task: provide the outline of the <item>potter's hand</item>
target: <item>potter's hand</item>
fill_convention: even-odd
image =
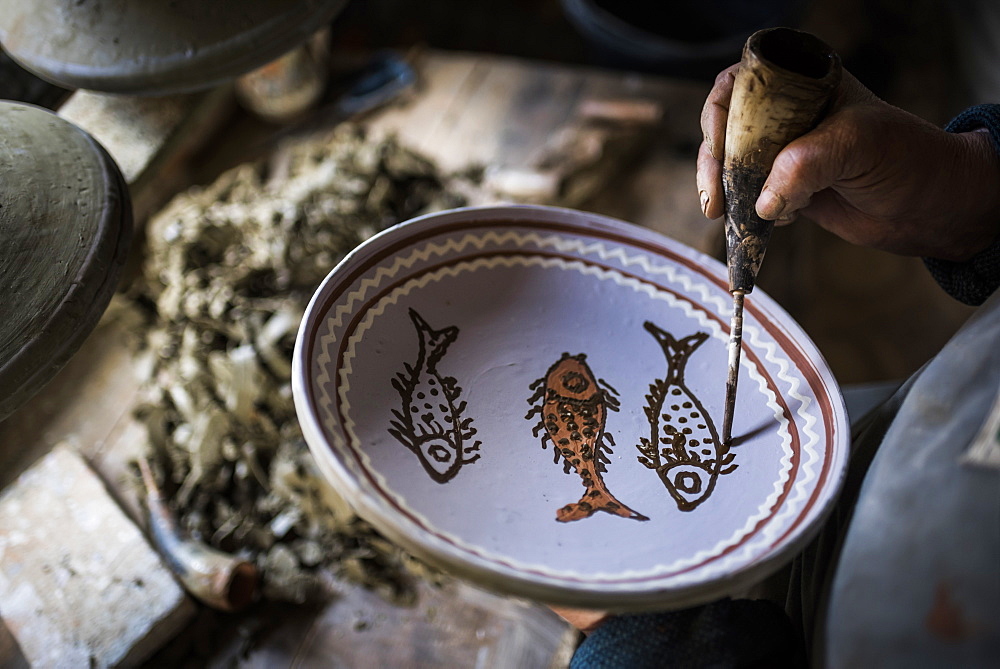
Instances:
[[[985,131],[951,134],[913,115],[881,101],[846,71],[827,115],[814,130],[793,141],[778,154],[755,209],[761,217],[784,225],[801,213],[849,242],[900,254],[964,261],[990,245],[1000,232],[1000,161]],[[715,219],[725,214],[721,178],[726,122],[737,65],[720,73],[702,111],[701,124],[705,140],[699,149],[697,183],[705,216]]]

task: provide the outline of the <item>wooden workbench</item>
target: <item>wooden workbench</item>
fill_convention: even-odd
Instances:
[[[594,100],[655,102],[664,115],[646,134],[641,148],[614,164],[614,173],[601,176],[607,187],[573,205],[650,226],[705,252],[718,253],[720,225],[706,222],[699,211],[694,180],[694,153],[699,141],[698,114],[708,86],[638,76],[464,54],[434,52],[422,54],[417,65],[420,81],[418,90],[405,105],[389,108],[366,120],[374,133],[393,132],[449,170],[477,163],[495,169],[531,169],[554,136],[578,122],[581,105]],[[540,604],[499,597],[459,583],[445,589],[423,588],[420,602],[414,608],[395,608],[357,587],[341,584],[342,595],[321,610],[290,620],[241,661],[241,666],[332,666],[383,666],[455,666],[530,667],[565,666],[575,637],[566,625]],[[7,485],[34,460],[62,441],[79,450],[101,475],[113,493],[134,517],[138,511],[131,487],[125,483],[127,462],[141,450],[145,436],[132,414],[138,388],[124,326],[111,312],[57,378],[0,426],[0,487]],[[14,652],[0,629],[0,666]]]

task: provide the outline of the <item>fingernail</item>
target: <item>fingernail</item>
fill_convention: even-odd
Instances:
[[[709,202],[709,196],[705,190],[700,190],[699,195],[701,206],[703,214],[707,216],[707,209]]]
[[[779,194],[766,187],[762,192],[756,204],[756,210],[759,216],[766,220],[775,220],[779,218],[787,205],[787,200]]]

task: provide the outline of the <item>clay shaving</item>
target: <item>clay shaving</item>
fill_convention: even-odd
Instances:
[[[357,127],[343,126],[324,138],[288,144],[267,161],[235,167],[208,186],[179,195],[149,223],[145,275],[133,297],[143,314],[141,370],[145,377],[144,400],[136,414],[147,429],[150,460],[182,527],[195,538],[224,551],[248,557],[260,567],[264,578],[263,594],[267,599],[300,602],[324,596],[329,588],[329,574],[370,587],[394,602],[411,599],[410,576],[429,571],[355,516],[348,505],[319,476],[299,430],[290,393],[291,358],[296,331],[307,301],[322,279],[348,251],[378,231],[420,213],[464,204],[472,183],[465,175],[443,177],[432,163],[390,139],[369,142]]]

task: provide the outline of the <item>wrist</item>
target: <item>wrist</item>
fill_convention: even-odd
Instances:
[[[1000,156],[995,147],[997,142],[985,127],[952,134],[959,147],[961,167],[952,173],[964,182],[954,193],[966,202],[955,201],[956,214],[965,210],[965,221],[955,221],[963,226],[967,234],[957,240],[954,248],[948,250],[946,259],[960,262],[968,260],[991,246],[1000,235]]]

